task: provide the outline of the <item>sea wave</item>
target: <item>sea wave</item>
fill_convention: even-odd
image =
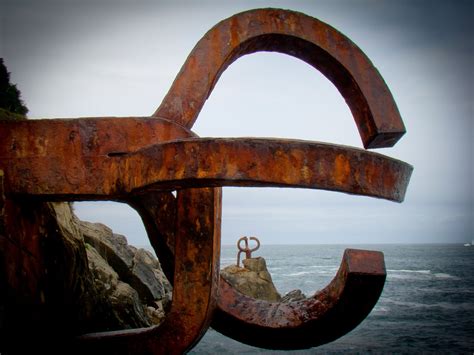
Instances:
[[[402,301],[385,298],[383,300],[384,304],[388,303],[393,304],[397,306],[412,308],[429,308],[431,309],[435,308],[453,311],[454,310],[461,310],[470,311],[474,310],[474,302],[467,302],[455,303],[447,302],[425,303],[412,302],[406,301]]]
[[[312,268],[329,268],[331,269],[337,266],[318,265],[311,265],[307,267]]]
[[[426,274],[430,274],[431,272],[431,270],[418,270],[400,269],[389,269],[386,271],[390,272],[407,273],[415,273]]]
[[[317,353],[352,354],[379,353],[384,354],[441,353],[471,354],[474,347],[474,325],[471,318],[474,313],[474,280],[472,250],[462,246],[430,245],[421,246],[405,245],[384,245],[373,249],[379,249],[384,252],[387,271],[387,281],[380,298],[370,314],[360,326],[336,341],[318,348],[294,353],[298,354]],[[269,248],[265,257],[274,282],[281,294],[300,288],[305,295],[310,296],[327,285],[338,269],[342,246],[276,246]],[[227,338],[211,329],[201,343],[193,350],[193,354],[216,354],[220,353],[241,354],[275,354],[275,351],[253,348]],[[236,258],[235,245],[222,255],[225,260],[235,264]],[[325,257],[332,260],[321,259],[319,255]]]
[[[436,273],[434,274],[433,274],[436,278],[447,279],[459,279],[458,277],[445,273]]]
[[[433,272],[430,270],[423,269],[419,270],[399,269],[387,269],[387,275],[389,278],[396,279],[408,280],[413,279],[415,280],[420,279],[433,278],[442,279],[446,279],[459,280],[460,278],[456,276],[446,273],[437,272]]]
[[[277,275],[274,276],[291,277],[297,277],[305,275],[333,275],[335,274],[335,270],[313,270],[311,271],[301,271]]]
[[[376,305],[373,309],[371,313],[376,314],[386,314],[390,312],[390,307]]]
[[[299,271],[301,272],[297,272],[288,274],[284,274],[281,276],[287,276],[292,277],[305,275],[310,274],[314,274],[314,272],[310,271]]]
[[[454,294],[458,295],[467,294],[474,294],[474,290],[473,288],[463,287],[456,287],[448,288],[444,287],[440,288],[432,287],[417,287],[416,290],[421,292],[442,294]]]

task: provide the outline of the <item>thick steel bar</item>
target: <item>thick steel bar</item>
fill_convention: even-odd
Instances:
[[[385,276],[385,270],[383,254],[378,252],[359,250],[346,250],[339,270],[336,276],[328,286],[307,300],[295,302],[289,304],[273,303],[253,299],[239,293],[221,277],[220,284],[218,307],[213,319],[212,327],[224,334],[239,341],[255,346],[273,349],[301,349],[317,346],[339,338],[356,327],[368,314],[376,303],[384,286]],[[151,219],[151,221],[162,221],[162,226],[166,226],[164,218]],[[168,232],[167,238],[174,238]],[[154,211],[150,209],[150,214],[154,215]],[[160,230],[160,226],[156,225],[156,230]]]
[[[132,152],[153,144],[174,140],[181,138],[196,137],[194,133],[179,125],[169,120],[146,117],[102,117],[100,118],[61,119],[49,119],[17,121],[0,121],[0,159],[19,159],[27,157],[34,158],[46,157],[59,159],[63,161],[69,161],[69,169],[75,164],[79,167],[83,158],[88,157],[114,156]]]
[[[219,274],[221,206],[221,190],[217,188],[212,189],[195,189],[181,190],[178,195],[179,209],[176,227],[173,299],[171,309],[162,325],[150,328],[88,334],[77,339],[78,353],[106,354],[181,354],[193,347],[196,342],[203,336],[209,325],[216,306],[218,281]]]
[[[232,338],[254,346],[276,349],[302,349],[320,345],[331,341],[345,334],[357,326],[369,313],[377,301],[383,288],[385,279],[385,270],[383,254],[378,252],[359,250],[346,250],[339,270],[336,276],[328,286],[307,300],[287,304],[273,303],[252,299],[239,293],[221,277],[219,284],[219,293],[218,308],[213,318],[212,327],[224,334]],[[158,214],[159,218],[146,219],[154,224],[154,230],[158,231],[167,225],[165,215],[172,220],[178,217],[147,207],[148,213],[152,216]],[[168,238],[173,238],[172,233],[163,233]],[[151,195],[161,193],[153,191]]]
[[[242,342],[255,346],[273,349],[302,349],[317,346],[334,340],[344,335],[357,326],[369,313],[377,301],[382,291],[386,276],[383,254],[379,252],[349,249],[344,254],[340,268],[336,276],[328,286],[311,297],[305,300],[288,303],[281,303],[256,300],[241,294],[221,278],[218,308],[212,323],[212,327],[222,333]]]
[[[210,186],[272,186],[323,189],[383,198],[396,201],[403,200],[412,169],[409,164],[379,154],[345,146],[295,140],[244,138],[214,139],[194,138],[160,144],[126,155],[85,157],[75,165],[82,173],[71,178],[68,168],[68,158],[63,156],[53,157],[40,156],[15,158],[15,164],[9,164],[9,158],[3,157],[8,185],[12,194],[24,194],[75,200],[120,197],[152,186],[157,189],[169,189]]]
[[[161,191],[147,190],[141,194],[132,196],[123,201],[134,208],[141,217],[151,244],[161,264],[163,270],[168,280],[174,280],[174,259],[176,223],[178,202],[173,193],[168,191],[163,192]]]
[[[168,118],[191,128],[204,104],[222,73],[229,65],[241,56],[260,51],[275,51],[294,56],[306,62],[322,72],[339,90],[352,112],[365,148],[387,147],[393,146],[405,132],[405,128],[394,100],[384,80],[366,55],[348,38],[328,24],[301,13],[278,9],[257,9],[237,14],[217,24],[199,41],[187,59],[162,103],[153,116]]]
[[[101,167],[104,161],[138,150],[150,145],[182,138],[195,137],[195,134],[183,127],[169,120],[145,117],[106,117],[102,118],[56,119],[17,121],[0,121],[0,169],[4,168],[14,181],[16,178],[29,179],[33,185],[42,174],[43,179],[50,179],[53,186],[59,178],[74,185],[86,179],[91,183],[92,175],[99,175],[107,173]],[[114,199],[114,196],[105,197],[94,193],[90,199]],[[49,161],[46,165],[41,164],[42,159]],[[95,189],[94,185],[90,187],[91,191]],[[28,160],[34,164],[29,166]]]

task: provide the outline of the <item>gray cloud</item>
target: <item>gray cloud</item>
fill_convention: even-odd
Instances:
[[[258,189],[225,189],[223,235],[225,243],[231,243],[243,233],[262,235],[269,243],[296,242],[452,242],[471,241],[473,233],[473,135],[473,3],[469,1],[262,1],[206,2],[177,1],[64,1],[2,0],[1,5],[2,27],[1,54],[20,89],[33,117],[57,117],[149,115],[157,108],[189,52],[202,35],[217,22],[237,12],[256,7],[284,7],[304,12],[329,23],[347,35],[364,50],[379,70],[392,91],[409,132],[395,148],[380,151],[413,164],[415,169],[405,202],[400,204],[321,191]],[[298,60],[277,54],[260,54],[241,58],[225,72],[205,106],[195,127],[201,136],[274,136],[328,141],[361,147],[361,143],[349,110],[335,88],[322,75]],[[139,217],[118,207],[85,204],[77,210],[85,216],[99,216],[140,245],[145,239]]]

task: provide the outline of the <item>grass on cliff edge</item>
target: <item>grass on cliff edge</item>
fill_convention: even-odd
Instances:
[[[2,108],[0,108],[0,120],[13,121],[17,121],[24,120],[28,119],[25,116],[11,112]]]

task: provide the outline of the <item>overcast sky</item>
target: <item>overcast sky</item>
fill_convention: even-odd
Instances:
[[[387,83],[396,101],[408,131],[395,147],[377,151],[412,164],[415,168],[404,203],[400,204],[377,199],[316,190],[255,188],[224,188],[222,243],[233,244],[241,235],[258,236],[263,243],[344,243],[468,242],[474,238],[473,187],[473,116],[474,10],[472,1],[363,0],[343,1],[112,1],[1,0],[0,52],[29,109],[29,118],[45,118],[103,116],[149,116],[156,110],[190,51],[201,37],[216,23],[238,12],[259,7],[278,7],[300,11],[328,23],[349,37],[368,55]],[[258,53],[239,59],[225,71],[201,113],[193,129],[200,136],[246,136],[295,138],[330,142],[363,147],[349,109],[335,87],[315,69],[295,58],[275,53]],[[135,245],[147,244],[147,238],[138,215],[127,206],[109,203],[76,203],[76,212],[81,218],[107,224]]]

